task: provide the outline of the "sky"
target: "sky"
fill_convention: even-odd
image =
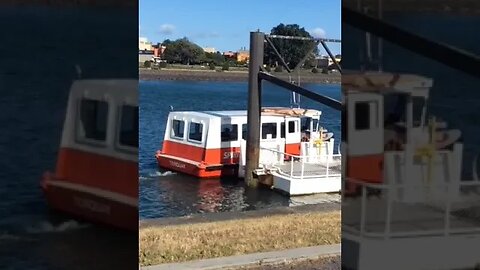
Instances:
[[[341,39],[341,0],[255,0],[233,1],[209,0],[202,1],[192,0],[167,1],[149,0],[139,0],[139,36],[147,38],[155,44],[166,39],[174,40],[185,37],[202,47],[212,47],[219,51],[235,51],[244,47],[249,48],[249,32],[259,30],[266,33],[270,33],[271,29],[281,23],[288,24],[297,24],[309,32],[312,36]],[[328,47],[335,54],[341,54],[341,43],[328,43]],[[327,54],[320,45],[320,54]]]

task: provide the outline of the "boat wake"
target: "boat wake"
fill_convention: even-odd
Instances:
[[[171,175],[175,175],[176,173],[171,171],[161,172],[157,171],[148,175],[151,177],[158,177],[158,176],[162,177]]]
[[[141,181],[154,180],[158,178],[156,177],[164,177],[172,175],[176,175],[176,173],[171,171],[162,172],[156,171],[155,172],[145,173],[144,174],[139,176],[139,180]]]
[[[70,221],[63,222],[55,225],[50,222],[46,221],[44,221],[35,226],[31,226],[26,228],[26,232],[27,232],[31,234],[52,233],[57,233],[81,229],[91,226],[88,224],[83,224],[78,222],[74,220],[68,220]]]

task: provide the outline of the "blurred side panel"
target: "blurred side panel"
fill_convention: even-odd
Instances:
[[[480,22],[480,4],[476,1],[452,1],[344,0],[342,6],[342,66],[345,72],[342,76],[342,91],[345,109],[342,117],[344,163],[342,210],[342,264],[344,269],[472,269],[480,263],[480,183],[477,170],[480,151],[480,131],[478,106],[480,79],[480,46],[476,27]]]
[[[138,65],[138,2],[129,0],[121,1],[40,1],[0,1],[0,26],[3,37],[0,46],[0,152],[0,269],[138,269]]]

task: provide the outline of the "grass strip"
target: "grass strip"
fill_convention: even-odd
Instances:
[[[292,214],[281,216],[277,216],[216,222],[145,228],[140,230],[139,235],[140,242],[139,255],[140,265],[145,266],[159,264],[229,256],[294,248],[340,243],[341,221],[341,214],[339,210],[330,212]]]

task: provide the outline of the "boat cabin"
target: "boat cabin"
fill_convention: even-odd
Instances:
[[[92,221],[96,221],[124,228],[136,228],[138,213],[138,106],[137,91],[138,83],[134,80],[80,80],[73,83],[69,96],[61,141],[58,153],[56,168],[53,173],[46,173],[42,181],[43,190],[51,207]]]
[[[346,103],[346,118],[343,124],[346,128],[346,161],[347,167],[346,178],[366,183],[387,184],[405,184],[418,185],[428,181],[436,181],[440,183],[454,183],[459,180],[460,165],[457,161],[461,159],[461,144],[455,142],[461,137],[457,130],[446,130],[446,124],[431,117],[427,122],[427,103],[429,91],[433,84],[431,79],[415,75],[402,75],[386,73],[367,73],[365,74],[349,74],[342,77],[342,86]],[[346,186],[346,193],[356,193],[359,186],[350,181]],[[453,166],[448,175],[443,174],[443,170],[449,166]],[[447,155],[456,161],[449,163],[444,160]],[[417,198],[423,196],[418,192]]]

